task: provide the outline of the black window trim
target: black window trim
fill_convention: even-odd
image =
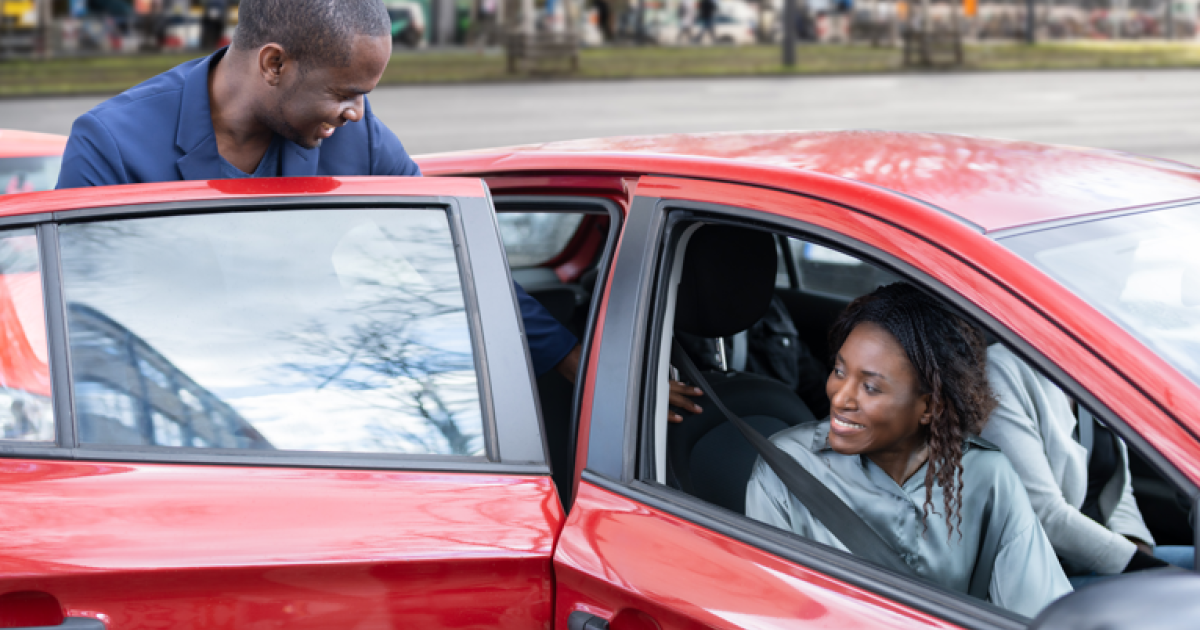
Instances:
[[[593,421],[585,479],[592,483],[786,559],[875,592],[900,603],[970,628],[1024,627],[1023,617],[948,591],[931,598],[928,588],[847,555],[837,563],[834,556],[813,554],[815,550],[841,554],[789,534],[760,529],[763,525],[665,486],[639,478],[640,470],[654,470],[640,453],[652,452],[652,429],[640,420],[647,415],[645,405],[654,400],[657,383],[643,369],[657,361],[658,347],[653,333],[661,334],[661,317],[653,317],[648,327],[645,320],[662,307],[646,305],[650,286],[661,291],[661,263],[676,225],[698,221],[755,227],[817,243],[887,270],[933,294],[987,330],[1100,418],[1153,466],[1178,491],[1183,490],[1200,509],[1200,490],[1113,412],[1029,344],[970,301],[913,266],[888,253],[830,229],[796,219],[722,204],[635,197],[629,224],[643,223],[650,229],[634,253],[641,255],[642,279],[638,309],[626,308],[627,317],[642,317],[641,326],[622,328],[633,333],[633,355],[625,362],[631,372],[642,376],[623,401],[626,412],[620,436],[612,435],[619,423],[610,421],[608,432]],[[593,455],[619,444],[624,444],[620,467],[615,469],[612,454],[594,461]],[[905,229],[871,215],[872,219],[895,229]],[[646,260],[656,260],[653,269],[646,269]],[[632,253],[622,249],[621,258]],[[651,448],[638,450],[639,443]],[[953,255],[926,239],[934,247]],[[593,405],[593,419],[599,409]]]
[[[578,446],[578,431],[582,410],[583,388],[591,362],[586,359],[590,356],[601,299],[602,290],[606,283],[624,219],[620,206],[610,198],[592,195],[500,195],[492,197],[497,213],[527,211],[596,214],[606,214],[610,220],[604,246],[597,264],[597,275],[592,292],[592,297],[581,343],[581,359],[573,388],[568,444]],[[577,448],[570,448],[565,466],[575,474]],[[570,512],[574,497],[569,495],[559,496],[564,512]],[[538,417],[544,445],[547,437],[539,401]],[[536,376],[533,383],[536,389]]]
[[[472,230],[477,240],[489,230],[496,232],[495,245],[499,256],[503,255],[489,198],[418,195],[404,196],[374,196],[246,198],[91,208],[8,217],[12,221],[0,221],[0,230],[36,227],[39,243],[57,438],[55,445],[0,440],[0,457],[92,461],[368,469],[549,475],[544,448],[539,455],[515,460],[499,449],[499,432],[507,435],[510,442],[541,440],[541,428],[518,413],[497,413],[494,397],[497,377],[512,377],[487,368],[489,344],[483,332],[479,303],[488,287],[476,276],[493,274],[500,268],[507,276],[507,266],[476,260],[466,243]],[[221,449],[185,449],[157,446],[79,445],[77,439],[62,272],[57,232],[60,224],[149,217],[285,210],[323,210],[339,208],[426,208],[446,211],[458,263],[476,365],[486,456],[424,455]],[[484,213],[490,220],[490,226],[478,226]]]

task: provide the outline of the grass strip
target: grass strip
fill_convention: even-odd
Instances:
[[[879,73],[904,70],[899,49],[852,45],[800,45],[796,68],[783,68],[778,46],[712,47],[613,47],[582,50],[578,73],[550,72],[531,75],[509,75],[501,51],[462,49],[395,53],[380,85],[430,84],[564,78],[601,79]],[[1007,43],[967,45],[965,71],[989,71],[1145,68],[1200,68],[1200,42],[1099,42],[1084,41],[1030,45]],[[117,93],[194,57],[188,54],[162,54],[0,62],[0,97],[44,96]]]

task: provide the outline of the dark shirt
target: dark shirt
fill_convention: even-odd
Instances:
[[[1096,422],[1093,432],[1093,444],[1088,466],[1088,477],[1086,494],[1081,509],[1082,513],[1101,524],[1105,524],[1099,508],[1099,497],[1103,489],[1116,473],[1119,462],[1119,455],[1111,430]]]

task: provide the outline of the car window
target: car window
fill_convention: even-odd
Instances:
[[[900,279],[893,274],[848,255],[818,244],[795,238],[788,239],[800,287],[804,291],[824,294],[844,298],[854,298],[878,287]]]
[[[669,267],[660,271],[658,317],[668,318],[648,326],[664,332],[646,385],[656,393],[640,442],[655,449],[642,454],[642,479],[666,486],[743,517],[747,528],[773,527],[795,537],[797,543],[850,553],[858,563],[882,565],[930,580],[950,593],[987,598],[1006,588],[993,604],[1029,617],[1070,588],[1052,549],[1034,528],[1029,541],[1004,542],[1021,548],[1026,555],[1014,562],[989,535],[1006,519],[1035,519],[1033,509],[1015,477],[990,476],[992,470],[1004,466],[1002,454],[983,452],[976,441],[962,451],[938,451],[938,457],[962,462],[969,471],[953,500],[958,518],[946,518],[941,489],[926,496],[928,467],[911,472],[899,483],[868,455],[894,417],[889,401],[906,400],[901,377],[912,367],[879,360],[878,342],[870,327],[836,358],[852,379],[818,359],[817,369],[800,369],[804,355],[826,356],[801,347],[810,337],[827,337],[830,329],[847,304],[893,276],[868,261],[794,238],[789,245],[801,272],[810,271],[801,291],[780,290],[776,258],[760,255],[777,235],[747,226],[679,224],[669,238],[677,249],[662,258]],[[671,368],[698,364],[704,378],[681,374],[692,385],[705,381],[750,430],[769,438],[818,483],[835,494],[859,520],[833,525],[806,491],[790,489],[712,399],[701,398],[699,413],[681,412],[677,422],[669,422],[666,382]],[[804,394],[814,388],[837,395],[837,425]],[[704,350],[711,347],[747,355],[741,370],[705,359]],[[883,543],[874,549],[860,537],[842,539],[855,523],[874,532]],[[982,365],[954,383],[953,387],[976,387],[987,378]],[[975,420],[981,423],[988,411],[975,407]],[[898,285],[892,295],[920,290]],[[735,339],[745,331],[746,338],[740,351]],[[935,298],[924,296],[919,304],[930,304]],[[993,579],[979,572],[994,569]]]
[[[55,432],[51,400],[50,374],[48,365],[45,317],[37,236],[31,228],[0,233],[0,325],[3,329],[3,351],[0,360],[0,440],[53,441]]]
[[[585,215],[580,213],[532,212],[504,212],[497,215],[501,235],[510,267],[517,268],[537,266],[551,260],[562,251],[570,241]]]
[[[59,156],[33,157],[0,158],[0,195],[24,192],[31,192],[49,190],[53,189],[57,183],[61,161]]]
[[[60,236],[74,391],[80,441],[85,444],[397,454],[483,455],[481,407],[462,287],[447,215],[441,210],[344,209],[179,216],[63,225]]]

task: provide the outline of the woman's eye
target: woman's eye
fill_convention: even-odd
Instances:
[[[864,389],[869,393],[875,394],[873,393],[878,393],[880,390],[874,386],[870,384],[864,384]]]
[[[845,376],[843,370],[840,368],[835,368],[834,370],[834,374],[839,378],[843,378]]]

